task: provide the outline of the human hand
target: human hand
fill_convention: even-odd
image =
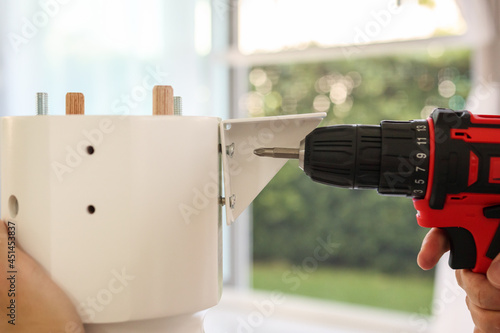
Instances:
[[[10,269],[8,259],[8,231],[4,222],[0,220],[0,309],[0,332],[30,333],[34,332],[45,333],[84,333],[83,325],[75,307],[66,294],[60,289],[43,268],[16,243],[15,256],[15,297],[9,296],[9,290],[12,286],[8,278],[13,274],[7,273]],[[12,313],[7,308],[11,303],[11,299],[15,299],[15,326],[8,322],[13,319],[6,314]]]
[[[469,311],[471,312],[472,318],[476,327],[473,333],[489,333],[500,332],[500,254],[493,261],[487,271],[487,275],[474,273],[470,270],[456,270],[456,276],[458,283],[467,293],[466,301]]]
[[[432,228],[427,234],[422,242],[422,246],[417,258],[417,262],[420,267],[425,270],[428,270],[432,268],[436,265],[443,254],[450,250],[450,246],[448,240],[444,231],[438,228]]]
[[[458,284],[464,289],[467,295],[466,302],[475,325],[474,333],[489,333],[500,332],[500,254],[493,261],[488,270],[486,275],[475,273],[468,269],[456,270],[456,276]],[[436,265],[442,255],[449,250],[449,244],[447,240],[445,232],[437,228],[433,228],[424,239],[417,261],[420,267],[426,270],[430,269]]]

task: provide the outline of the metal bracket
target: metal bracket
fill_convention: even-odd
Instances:
[[[253,153],[254,149],[266,146],[272,146],[298,148],[302,139],[319,124],[326,115],[325,113],[295,115],[226,120],[220,124],[221,138],[221,146],[226,148],[226,153],[222,155],[224,182],[224,191],[229,203],[225,205],[227,223],[231,224],[249,205],[286,162],[286,159],[275,159],[257,156]]]

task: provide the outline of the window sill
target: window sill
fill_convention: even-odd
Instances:
[[[244,291],[226,288],[219,304],[208,311],[205,320],[205,333],[227,333],[232,332],[251,333],[300,333],[306,332],[313,333],[353,333],[422,332],[422,327],[416,321],[430,319],[414,314],[379,309],[340,303],[328,302],[277,293],[250,291]]]

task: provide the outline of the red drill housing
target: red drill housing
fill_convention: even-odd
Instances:
[[[414,199],[414,205],[417,210],[417,222],[424,227],[439,227],[446,231],[450,241],[450,266],[455,269],[467,268],[480,273],[485,273],[491,262],[500,251],[500,116],[484,115],[474,115],[467,111],[455,111],[437,108],[428,119],[430,139],[430,154],[428,184],[428,189],[423,199]]]

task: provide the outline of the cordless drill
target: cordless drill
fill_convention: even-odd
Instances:
[[[300,166],[311,179],[320,183],[353,189],[363,189],[376,188],[380,194],[412,197],[417,213],[418,225],[425,227],[437,227],[445,230],[450,242],[450,266],[454,269],[471,269],[475,272],[485,273],[491,262],[500,251],[500,116],[475,115],[467,111],[455,111],[447,109],[435,109],[427,120],[397,121],[382,121],[379,125],[338,125],[316,128],[300,144],[300,148],[259,148],[253,152],[259,156],[281,158],[298,158]]]

